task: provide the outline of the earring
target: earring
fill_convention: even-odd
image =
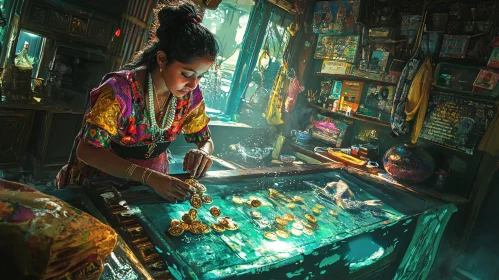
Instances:
[[[160,73],[164,72],[163,71],[163,68],[160,67]]]

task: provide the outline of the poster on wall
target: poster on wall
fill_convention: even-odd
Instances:
[[[340,102],[340,111],[346,111],[350,109],[355,112],[356,112],[359,106],[360,101],[364,85],[364,82],[352,81],[343,81]]]
[[[350,63],[354,63],[357,52],[359,41],[359,36],[341,36],[319,35],[316,49],[314,57],[320,59],[325,59],[337,61],[341,61]]]
[[[314,11],[313,32],[317,34],[346,35],[350,35],[355,33],[359,2],[353,0],[347,1],[344,0],[340,1],[325,1],[316,3]]]
[[[454,96],[432,92],[432,97],[428,105],[428,109],[422,129],[420,134],[420,138],[440,144],[466,153],[472,155],[475,149],[497,112],[497,107],[493,104],[474,101]]]

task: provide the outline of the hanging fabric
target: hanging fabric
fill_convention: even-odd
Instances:
[[[427,57],[419,70],[413,80],[407,99],[406,108],[405,106],[406,122],[414,121],[412,126],[411,137],[411,141],[414,145],[417,141],[422,128],[427,109],[431,87],[433,72],[431,60]]]
[[[407,98],[414,78],[417,72],[420,62],[419,60],[412,58],[408,63],[403,70],[397,86],[397,88],[394,97],[390,121],[392,130],[392,136],[398,136],[407,134],[409,130],[409,126],[407,122],[406,109]]]
[[[263,116],[264,116],[269,125],[279,125],[284,123],[282,119],[282,102],[281,91],[283,87],[286,77],[287,67],[286,63],[283,63],[278,72],[271,92],[269,102],[266,110]]]
[[[288,93],[285,104],[285,111],[288,112],[292,110],[293,110],[298,94],[304,91],[305,89],[300,83],[296,77],[295,74],[294,69],[291,68],[288,72],[288,74],[291,73],[293,74],[287,76],[289,77],[291,81],[290,81],[288,89]]]

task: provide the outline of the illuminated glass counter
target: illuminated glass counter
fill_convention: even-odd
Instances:
[[[248,177],[239,176],[212,178],[206,178],[200,181],[207,187],[207,194],[213,198],[213,203],[204,205],[198,209],[198,220],[209,226],[218,221],[210,213],[209,208],[216,205],[221,211],[221,217],[228,216],[239,225],[238,230],[219,232],[213,230],[205,234],[196,234],[186,231],[181,236],[173,237],[168,232],[172,220],[179,220],[192,208],[188,201],[175,204],[162,203],[146,204],[137,202],[129,206],[173,277],[177,279],[257,278],[264,279],[306,278],[347,279],[370,279],[376,275],[382,279],[403,279],[407,277],[418,277],[426,273],[436,252],[436,248],[449,217],[455,210],[454,206],[421,199],[396,189],[373,184],[339,169],[310,174],[303,173],[295,175]],[[323,188],[329,183],[340,181],[347,185],[352,194],[342,195],[343,203],[333,195],[338,193],[335,188]],[[122,192],[124,197],[133,198],[135,193],[142,193],[147,190],[142,187],[134,187]],[[260,200],[264,204],[256,209],[245,202],[253,198]],[[284,225],[280,219],[291,216],[295,219]],[[261,217],[257,219],[252,216],[252,211],[258,211]],[[281,229],[279,237],[272,235]],[[270,195],[270,189],[279,195]],[[302,227],[293,225],[298,222]],[[317,219],[311,224],[310,219]]]

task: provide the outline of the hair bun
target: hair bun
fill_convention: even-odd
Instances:
[[[179,3],[166,5],[160,9],[157,15],[158,23],[160,28],[164,28],[168,29],[173,26],[178,26],[189,22],[193,22],[193,18],[197,23],[201,23],[201,19],[198,15],[197,9],[194,3],[190,1],[180,1]]]

